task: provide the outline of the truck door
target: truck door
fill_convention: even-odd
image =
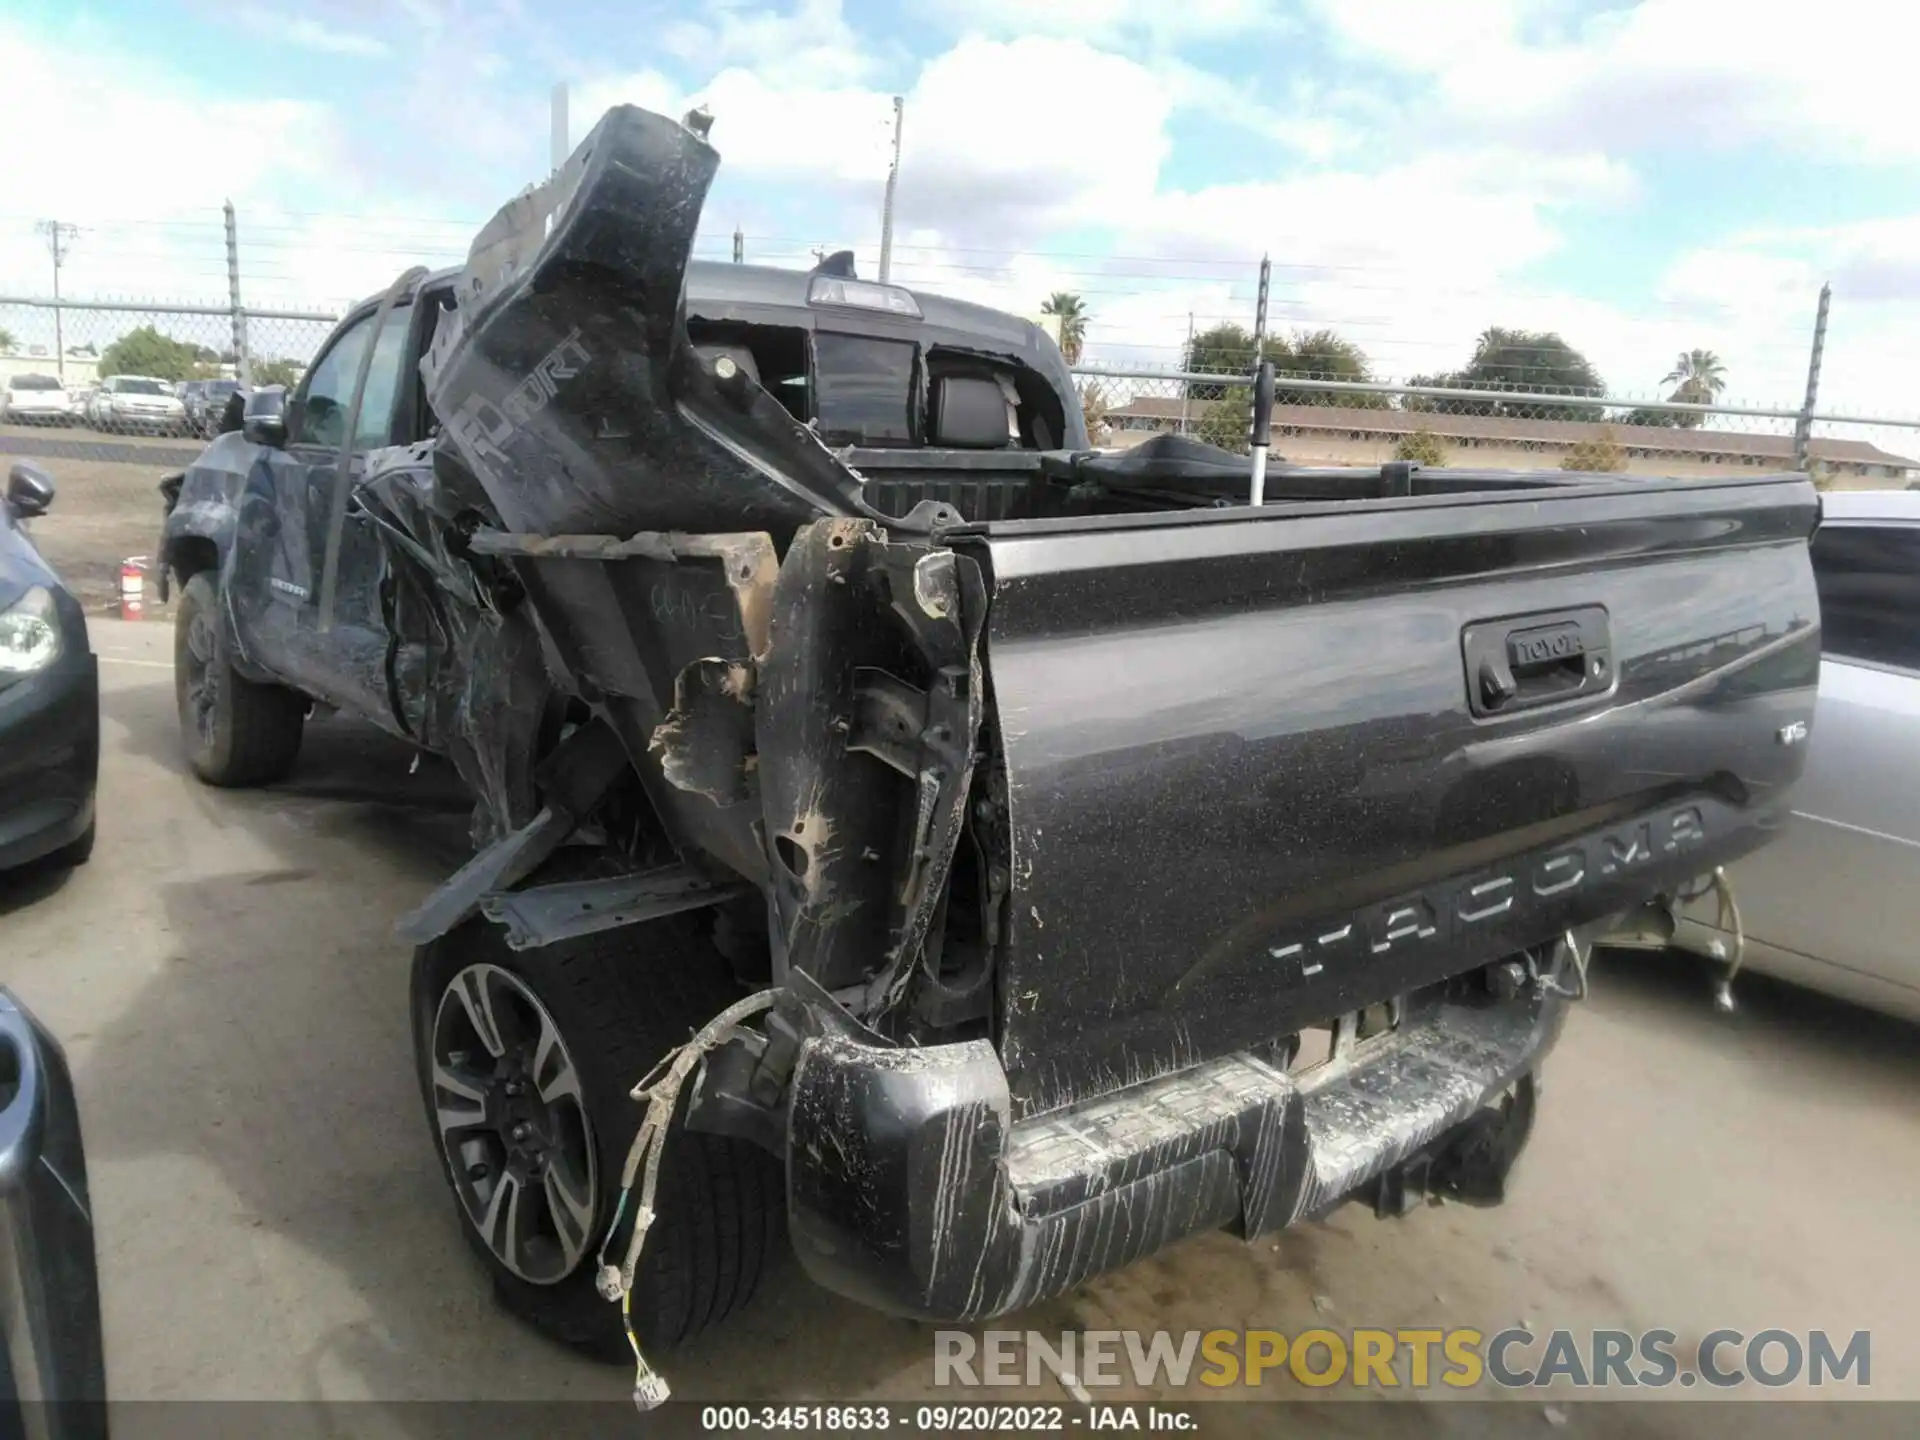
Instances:
[[[396,417],[410,370],[412,304],[394,305],[375,334],[376,312],[372,306],[339,330],[309,370],[288,412],[288,441],[283,451],[270,453],[274,534],[238,561],[265,570],[243,586],[261,613],[241,628],[267,632],[264,646],[287,679],[310,693],[360,713],[381,715],[386,709],[383,669],[386,636],[379,598],[385,555],[355,494],[349,494],[338,564],[336,601],[331,629],[323,634],[318,626],[321,579],[335,474],[362,359],[370,343],[375,351],[352,440],[351,476],[363,474],[368,451],[395,443]]]

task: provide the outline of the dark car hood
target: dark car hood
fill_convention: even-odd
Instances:
[[[10,608],[29,589],[35,586],[60,587],[60,581],[29,541],[22,527],[0,506],[0,612]]]

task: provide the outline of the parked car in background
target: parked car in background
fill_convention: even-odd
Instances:
[[[1920,789],[1920,492],[1840,491],[1826,494],[1812,555],[1822,614],[1823,647],[1816,712],[1810,735],[1796,736],[1789,725],[1776,738],[1782,743],[1807,743],[1809,752],[1783,837],[1726,870],[1732,904],[1707,879],[1670,901],[1629,939],[1635,945],[1661,944],[1742,966],[1888,1013],[1920,1020]]]
[[[116,433],[143,432],[177,434],[188,434],[186,411],[179,397],[172,392],[172,382],[157,378],[131,375],[118,375],[107,378],[91,398],[86,419],[95,428]]]
[[[36,374],[23,374],[10,377],[0,395],[0,417],[11,423],[71,424],[75,416],[70,395],[60,380],[52,376]]]
[[[189,430],[202,438],[211,439],[219,432],[220,421],[229,397],[242,389],[239,380],[223,379],[185,381],[181,396]]]
[[[94,839],[94,804],[99,748],[98,674],[82,609],[32,545],[24,523],[45,512],[55,496],[51,477],[34,465],[18,461],[12,466],[0,512],[0,870],[52,855],[57,863],[78,864],[90,857]]]

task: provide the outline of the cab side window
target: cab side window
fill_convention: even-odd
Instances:
[[[296,421],[295,443],[337,448],[342,442],[361,363],[370,339],[375,346],[353,444],[355,450],[387,445],[390,441],[395,405],[400,396],[412,312],[410,305],[399,305],[389,312],[376,340],[373,334],[375,314],[367,314],[345,331],[317,362],[307,377],[305,396]]]
[[[1819,528],[1811,551],[1821,606],[1824,654],[1920,672],[1920,526],[1834,523]]]

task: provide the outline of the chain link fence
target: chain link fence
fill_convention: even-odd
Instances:
[[[207,406],[213,396],[222,401],[234,386],[296,383],[338,316],[322,311],[252,310],[140,300],[59,302],[40,297],[0,296],[0,379],[14,396],[29,386],[65,394],[64,410],[39,402],[9,402],[6,422],[78,426],[109,433],[204,434],[218,418]]]
[[[1296,369],[1277,374],[1271,443],[1274,460],[1313,465],[1374,465],[1393,460],[1482,468],[1553,468],[1691,476],[1806,469],[1824,486],[1882,488],[1920,482],[1920,423],[1795,409],[1616,397],[1591,389],[1545,393],[1521,387],[1466,387],[1417,381],[1354,381]],[[1249,449],[1252,399],[1250,365],[1238,374],[1079,365],[1075,372],[1090,435],[1096,444],[1123,448],[1162,434],[1186,435],[1238,452]]]
[[[1316,267],[1273,265],[1272,332],[1259,344],[1278,372],[1273,454],[1301,464],[1376,464],[1390,459],[1499,468],[1573,468],[1690,475],[1804,467],[1823,484],[1882,487],[1920,482],[1920,422],[1817,409],[1818,360],[1827,323],[1824,295],[1810,348],[1797,296],[1765,321],[1772,386],[1811,372],[1805,403],[1735,404],[1711,368],[1644,395],[1602,391],[1586,362],[1552,331],[1488,328],[1471,350],[1422,338],[1434,292],[1384,273],[1322,274]],[[9,406],[4,421],[115,429],[204,428],[208,385],[295,384],[346,304],[306,298],[373,293],[411,263],[457,264],[474,229],[463,224],[259,215],[242,225],[231,209],[196,221],[80,227],[0,219],[0,385],[42,387],[39,399]],[[1255,333],[1226,317],[1240,307],[1255,321],[1269,266],[1211,259],[1183,281],[1178,259],[1089,260],[1069,299],[1092,310],[1080,333],[1091,352],[1076,372],[1095,441],[1124,447],[1159,433],[1183,433],[1237,450],[1248,446]],[[1008,296],[1036,289],[1019,256],[941,256],[903,245],[895,277],[926,290],[1018,309]],[[702,237],[696,255],[806,268],[824,248],[740,234]],[[173,283],[192,300],[101,297],[102,289],[131,280],[152,292]],[[1199,315],[1178,310],[1183,287],[1202,287],[1215,308]],[[1674,331],[1649,327],[1637,348],[1657,360]],[[1540,299],[1517,294],[1473,298],[1492,313]],[[1429,358],[1469,362],[1462,370],[1418,374]],[[1710,339],[1726,315],[1684,320]],[[53,281],[46,292],[18,281],[40,269]],[[66,395],[65,409],[46,399],[48,387]],[[1374,360],[1407,370],[1380,375]]]

